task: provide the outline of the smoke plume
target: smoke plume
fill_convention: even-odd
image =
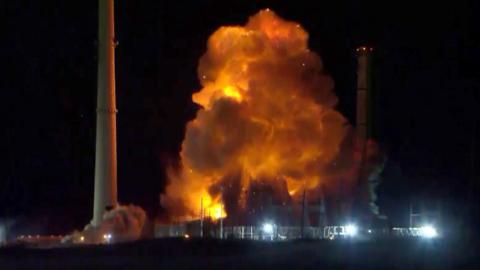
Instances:
[[[70,242],[84,244],[114,243],[138,240],[142,235],[142,234],[146,220],[146,212],[141,208],[134,205],[120,205],[115,208],[107,212],[103,216],[102,223],[98,226],[87,225],[83,231],[76,231],[64,239],[65,242]]]
[[[192,96],[192,100],[201,106],[194,120],[188,122],[181,152],[181,168],[169,170],[170,183],[160,201],[175,218],[185,220],[199,217],[201,209],[213,217],[225,216],[231,210],[245,208],[247,191],[258,182],[268,186],[284,199],[298,199],[305,188],[312,200],[321,195],[322,188],[328,189],[341,180],[348,187],[356,177],[355,163],[355,137],[347,120],[334,109],[337,103],[333,80],[326,74],[320,56],[308,49],[308,33],[297,23],[284,20],[268,9],[260,12],[250,18],[245,26],[233,26],[221,27],[208,38],[207,50],[199,61],[198,75],[202,88]]]

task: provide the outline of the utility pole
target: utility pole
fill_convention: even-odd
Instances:
[[[410,201],[409,220],[409,228],[412,228],[413,226],[412,227],[413,223],[413,207],[411,202]]]
[[[223,239],[223,220],[222,216],[223,212],[221,207],[220,210],[220,239]]]
[[[203,201],[203,197],[201,197],[201,202],[200,219],[200,237],[204,238],[203,237],[203,231],[204,216]]]
[[[223,214],[223,185],[221,188],[221,192],[220,209],[220,239],[223,239],[223,216],[222,218]]]
[[[422,219],[422,214],[420,210],[418,208],[419,208],[418,206],[419,204],[417,203],[417,211],[414,210],[413,204],[414,203],[410,202],[410,217],[409,224],[410,228],[414,227],[414,225],[418,225],[418,220],[419,218]]]
[[[304,239],[304,235],[305,217],[305,210],[306,196],[306,192],[305,187],[304,187],[302,199],[302,209],[301,226],[301,239]]]
[[[477,202],[477,198],[479,194],[479,185],[477,177],[476,168],[477,168],[476,164],[477,138],[477,116],[474,112],[473,116],[472,127],[472,135],[470,148],[469,167],[469,180],[470,184],[469,191],[469,204],[471,205],[471,209],[469,214],[471,222],[470,223],[474,225],[479,218],[479,207]],[[475,108],[477,106],[471,106]],[[472,99],[475,100],[475,98]]]

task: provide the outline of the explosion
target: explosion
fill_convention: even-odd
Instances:
[[[206,52],[199,61],[198,74],[202,89],[192,96],[192,100],[201,106],[194,120],[188,122],[181,152],[181,169],[169,169],[170,182],[160,202],[175,217],[180,220],[199,218],[203,209],[204,215],[215,219],[245,208],[248,190],[256,183],[269,186],[284,200],[298,200],[305,189],[309,194],[309,199],[321,193],[322,187],[328,187],[344,176],[350,179],[354,178],[351,173],[353,150],[348,141],[351,128],[346,119],[334,109],[338,99],[333,92],[334,81],[325,73],[321,58],[308,48],[308,34],[298,23],[286,21],[267,8],[251,17],[245,26],[235,26],[221,27],[210,36]]]

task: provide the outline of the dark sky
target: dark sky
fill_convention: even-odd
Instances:
[[[165,165],[176,162],[186,122],[194,116],[196,109],[190,98],[193,91],[199,89],[196,72],[197,61],[204,51],[207,38],[220,25],[246,23],[247,17],[268,6],[284,18],[300,22],[310,34],[310,47],[321,54],[327,70],[334,79],[340,101],[338,109],[354,123],[356,66],[353,50],[361,43],[375,47],[375,84],[381,92],[378,96],[378,138],[388,155],[383,185],[379,188],[380,204],[390,216],[404,210],[411,197],[438,198],[459,205],[465,202],[472,173],[472,153],[477,152],[474,175],[478,178],[478,139],[472,149],[472,144],[478,136],[480,73],[480,37],[478,13],[480,9],[475,1],[457,1],[448,3],[412,1],[388,1],[380,6],[371,1],[219,1],[215,0],[189,1],[138,1],[116,0],[116,33],[119,44],[116,51],[119,197],[121,202],[140,204],[153,216],[159,212],[158,197],[165,185]],[[2,126],[0,142],[0,216],[43,216],[62,221],[60,228],[66,230],[87,223],[91,218],[94,167],[97,9],[97,1],[4,1],[0,6],[2,22],[1,75]]]

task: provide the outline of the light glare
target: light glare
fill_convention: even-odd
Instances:
[[[348,224],[350,225],[345,226],[346,234],[350,236],[354,236],[356,235],[358,230],[356,226],[352,224]]]
[[[421,235],[426,238],[433,238],[438,236],[437,230],[432,226],[430,225],[426,225],[422,227],[421,228]]]
[[[110,242],[112,237],[112,235],[110,234],[104,234],[103,237],[106,242]]]
[[[267,223],[263,225],[263,229],[264,233],[271,234],[273,233],[273,225],[269,223]]]

